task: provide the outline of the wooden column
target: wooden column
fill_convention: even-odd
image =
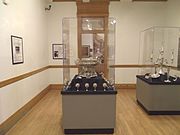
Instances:
[[[98,66],[98,69],[102,71],[100,72],[104,72],[106,78],[107,76],[108,78],[108,65],[107,61],[108,55],[108,49],[107,45],[108,39],[108,25],[109,7],[109,0],[89,0],[89,2],[83,2],[83,0],[76,0],[77,8],[78,27],[78,57],[81,58],[82,56],[81,51],[82,53],[82,42],[81,44],[82,33],[90,33],[94,34],[99,33],[103,33],[104,35],[104,55],[103,53],[104,57],[104,63]],[[97,30],[85,31],[82,30],[82,18],[103,18],[104,20],[104,27],[102,31]]]

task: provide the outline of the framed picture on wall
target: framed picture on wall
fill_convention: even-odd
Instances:
[[[23,38],[21,37],[11,35],[11,42],[12,56],[12,64],[19,64],[24,62],[23,51]]]
[[[53,59],[63,59],[64,57],[64,45],[62,44],[52,44],[52,53]]]

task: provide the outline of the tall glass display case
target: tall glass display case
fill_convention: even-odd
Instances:
[[[140,33],[140,51],[139,64],[143,65],[147,65],[147,68],[141,68],[140,70],[140,74],[152,73],[152,74],[156,73],[163,74],[166,72],[168,72],[167,69],[167,67],[177,67],[179,66],[180,42],[180,28],[178,27],[161,27],[155,26],[157,27],[152,27],[145,30]]]
[[[63,73],[63,83],[65,84],[66,82],[71,80],[75,74],[78,74],[78,69],[75,65],[75,61],[78,59],[77,46],[77,39],[78,41],[77,34],[77,19],[72,17],[73,18],[69,18],[63,18],[62,23],[62,41],[64,46],[65,58],[63,60],[63,66],[64,64]]]
[[[63,38],[63,43],[65,47],[65,57],[63,62],[64,66],[63,70],[64,86],[61,92],[62,98],[62,127],[65,134],[114,134],[116,111],[116,96],[117,92],[114,86],[115,73],[114,68],[110,68],[110,65],[113,65],[115,61],[115,26],[116,22],[112,17],[108,21],[108,26],[104,18],[95,17],[87,18],[82,17],[81,19],[71,18],[63,18],[63,28],[62,32]],[[80,25],[77,25],[77,21]],[[107,27],[105,27],[105,21]]]
[[[116,22],[114,18],[109,18],[108,23],[108,32],[107,37],[105,36],[104,31],[104,23],[105,23],[102,18],[83,18],[82,21],[82,30],[81,39],[78,39],[78,24],[77,26],[78,21],[77,18],[64,18],[62,22],[62,38],[65,50],[65,57],[63,61],[64,68],[63,69],[63,76],[64,84],[68,81],[70,81],[75,75],[79,74],[83,74],[86,76],[93,74],[93,72],[104,75],[103,74],[105,73],[99,71],[99,65],[106,63],[107,63],[108,71],[107,70],[108,75],[109,76],[105,78],[112,83],[116,82],[115,81],[115,69],[110,67],[111,64],[112,66],[115,62],[115,28]],[[81,46],[82,48],[80,53],[81,55],[79,58],[78,51],[78,40],[80,40]],[[107,53],[106,54],[104,53],[105,49],[107,49]],[[81,66],[86,63],[86,66]],[[93,66],[95,67],[93,70]],[[104,42],[107,41],[107,43]],[[106,60],[106,62],[103,61]],[[88,66],[90,65],[91,67]]]
[[[137,75],[136,88],[136,96],[138,104],[149,114],[156,114],[160,115],[169,114],[167,115],[174,114],[180,114],[179,93],[180,95],[180,79],[177,75],[173,70],[179,66],[178,61],[179,61],[180,35],[180,28],[176,27],[151,27],[141,32],[140,62],[143,66],[148,68],[140,68],[140,74],[142,75]]]

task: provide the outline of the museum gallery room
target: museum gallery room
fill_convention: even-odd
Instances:
[[[180,13],[180,0],[0,0],[0,135],[51,135],[78,134],[145,135],[180,135]]]

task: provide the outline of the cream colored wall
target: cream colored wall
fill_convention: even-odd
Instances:
[[[62,19],[65,17],[76,17],[76,3],[74,2],[53,2],[52,4],[52,8],[49,12],[48,10],[48,37],[49,55],[49,64],[52,65],[62,65],[63,63],[63,61],[61,60],[54,60],[52,57],[52,44],[61,44],[62,42]],[[51,84],[56,84],[61,83],[62,85],[63,81],[63,70],[61,69],[49,69],[50,77],[49,79]],[[76,44],[74,41],[72,45],[77,49],[75,46],[76,46]],[[74,37],[76,37],[76,33],[75,32]],[[71,40],[73,40],[72,37]],[[73,48],[72,46],[71,48]]]
[[[180,9],[180,0],[168,0],[167,5],[167,15],[166,20],[167,18],[166,23],[167,21],[167,26],[171,26],[180,27],[180,15],[179,17]]]
[[[46,4],[44,0],[10,0],[7,6],[0,1],[0,24],[1,22],[0,29],[0,81],[2,81],[24,73],[30,72],[30,71],[41,68],[48,65],[48,57],[47,34],[47,20],[46,13],[44,9]],[[49,73],[48,71],[44,71],[40,73],[27,78],[7,86],[0,88],[0,124],[25,104],[35,96],[49,84],[48,79]],[[12,65],[11,46],[11,35],[23,37],[24,62],[23,64]]]
[[[165,16],[164,12],[166,8],[166,4],[163,2],[112,2],[110,5],[110,16],[114,17],[117,21],[116,30],[116,55],[115,60],[116,58],[116,64],[138,64],[139,56],[139,43],[140,31],[153,26],[159,26],[164,25],[165,17]],[[116,83],[135,83],[136,81],[136,77],[135,77],[138,73],[138,69],[116,69]]]
[[[180,9],[180,0],[168,0],[167,5],[167,10],[166,14],[167,12],[166,22],[166,26],[169,26],[180,27],[180,15],[179,17]],[[180,76],[180,71],[175,70],[171,70],[170,73],[170,74],[174,76],[175,75]],[[179,38],[180,36],[180,30],[179,32]]]

